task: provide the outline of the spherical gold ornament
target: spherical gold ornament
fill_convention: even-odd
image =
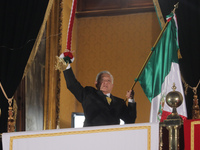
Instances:
[[[177,91],[171,91],[173,92],[169,92],[166,96],[166,102],[170,107],[175,108],[179,107],[182,103],[183,101],[183,97],[181,93]]]
[[[172,120],[176,119],[181,120],[183,119],[178,115],[176,108],[180,106],[181,105],[183,101],[183,97],[181,93],[177,91],[175,91],[176,87],[174,82],[172,87],[173,91],[169,92],[166,96],[166,102],[171,108],[172,106],[172,112],[168,117],[167,115],[167,119],[172,119]]]

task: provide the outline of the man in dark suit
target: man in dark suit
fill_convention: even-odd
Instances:
[[[95,81],[96,88],[89,86],[84,87],[79,83],[75,77],[71,67],[68,65],[66,69],[63,71],[67,86],[67,87],[82,105],[84,111],[85,119],[84,126],[92,126],[107,125],[111,125],[120,124],[120,119],[121,119],[126,123],[135,123],[136,115],[136,103],[133,98],[134,96],[134,91],[132,90],[128,91],[126,95],[126,96],[128,100],[128,107],[123,99],[113,96],[111,93],[113,86],[113,78],[111,74],[107,71],[100,72],[97,76],[96,79],[96,83]],[[111,100],[108,102],[109,97]]]

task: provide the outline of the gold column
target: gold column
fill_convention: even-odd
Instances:
[[[179,138],[179,130],[183,124],[181,119],[167,119],[162,123],[160,123],[160,130],[161,128],[160,133],[160,150],[163,150],[163,145],[162,136],[166,136],[164,135],[163,135],[162,131],[161,131],[163,127],[166,127],[167,131],[168,129],[169,135],[169,150],[178,150],[180,149]]]
[[[44,105],[44,130],[47,129],[54,129],[59,127],[59,109],[60,105],[59,101],[60,97],[59,98],[60,90],[60,72],[55,70],[55,66],[56,56],[58,56],[61,52],[61,29],[62,21],[61,17],[62,7],[62,0],[56,0],[54,2],[50,16],[47,22],[46,29],[46,50],[45,71],[45,84]]]
[[[166,136],[164,135],[163,135],[162,131],[161,131],[163,127],[166,127],[167,131],[168,129],[169,137],[169,150],[178,150],[180,149],[179,138],[179,130],[183,124],[183,120],[182,119],[178,114],[176,108],[180,106],[182,104],[183,100],[182,94],[179,92],[174,90],[176,89],[175,82],[172,87],[173,91],[169,92],[166,96],[166,102],[171,108],[172,106],[173,111],[172,112],[167,118],[164,122],[160,123],[160,150],[164,149],[163,148],[163,143],[162,136]]]

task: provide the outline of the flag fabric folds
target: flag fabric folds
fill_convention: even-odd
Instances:
[[[167,94],[172,91],[172,87],[175,82],[176,91],[179,91],[183,97],[183,101],[182,105],[177,108],[178,113],[183,119],[187,119],[187,113],[184,94],[181,79],[179,66],[178,61],[178,55],[177,53],[179,48],[178,41],[178,29],[175,14],[171,13],[167,18],[168,24],[160,39],[157,44],[152,50],[153,51],[151,56],[141,75],[138,79],[144,92],[149,100],[150,100],[151,104],[150,122],[162,122],[172,112],[172,108],[166,104],[165,99]]]

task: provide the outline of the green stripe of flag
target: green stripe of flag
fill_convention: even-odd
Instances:
[[[160,93],[161,93],[161,88],[166,76],[169,74],[171,67],[172,62],[174,62],[178,63],[178,61],[177,52],[179,48],[177,40],[178,35],[177,34],[177,30],[176,25],[174,19],[171,19],[171,20],[165,30],[156,46],[153,50],[153,52],[147,64],[138,80],[140,83],[147,97],[150,101]]]

